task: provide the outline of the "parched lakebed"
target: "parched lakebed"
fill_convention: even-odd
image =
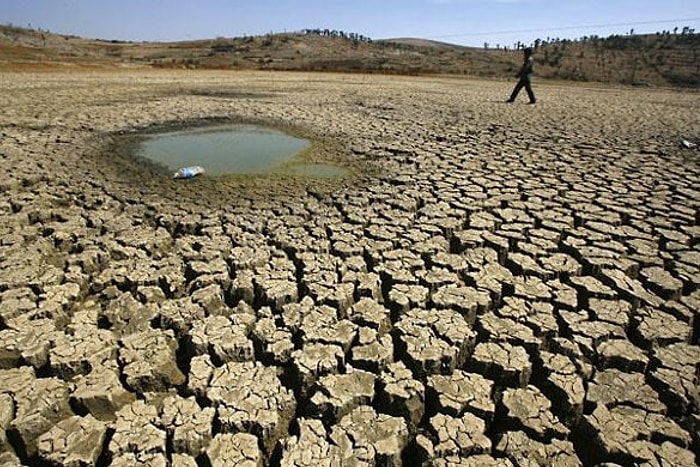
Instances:
[[[698,140],[700,95],[691,92],[536,84],[537,106],[503,104],[513,83],[460,78],[145,70],[86,73],[1,73],[0,155],[5,168],[0,177],[0,449],[0,464],[165,465],[216,465],[249,461],[255,465],[504,465],[697,464],[700,277],[700,174],[697,151],[678,146],[681,139]],[[320,141],[308,163],[338,165],[352,169],[345,177],[248,176],[177,181],[117,149],[122,141],[148,129],[179,122],[257,122],[297,128]]]

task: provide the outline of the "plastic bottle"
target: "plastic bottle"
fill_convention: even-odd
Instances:
[[[179,169],[173,174],[173,178],[178,179],[189,179],[204,173],[205,171],[203,167],[199,166],[191,166],[189,167],[184,167]]]

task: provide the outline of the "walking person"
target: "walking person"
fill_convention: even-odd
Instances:
[[[525,87],[527,93],[529,98],[530,104],[535,104],[536,100],[531,84],[531,77],[533,70],[534,60],[532,56],[532,48],[528,48],[523,49],[524,60],[520,70],[516,76],[519,80],[514,89],[510,97],[506,102],[510,103],[514,102],[522,88]]]

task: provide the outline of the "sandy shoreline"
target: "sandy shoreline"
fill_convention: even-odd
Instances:
[[[135,71],[115,73],[1,73],[0,116],[0,233],[0,465],[82,462],[86,465],[231,465],[248,458],[252,465],[313,465],[325,459],[336,465],[499,465],[545,464],[590,465],[603,461],[652,465],[695,465],[700,415],[697,374],[700,367],[700,152],[679,148],[680,138],[700,138],[700,94],[667,90],[569,87],[535,82],[538,105],[504,104],[513,83],[446,78],[288,73]],[[285,178],[174,181],[124,156],[115,144],[135,131],[184,120],[272,122],[321,139],[315,158],[352,164],[356,176],[340,181],[291,181]]]

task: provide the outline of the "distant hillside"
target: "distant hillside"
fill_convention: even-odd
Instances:
[[[474,48],[416,38],[405,38],[376,41],[360,35],[338,31],[311,29],[302,32],[167,43],[109,41],[53,34],[43,31],[0,25],[0,70],[15,70],[66,67],[137,67],[322,71],[406,74],[449,74],[512,78],[520,65],[521,55],[517,50],[490,47]],[[656,34],[582,38],[578,40],[539,40],[535,42],[536,76],[547,78],[638,85],[700,87],[700,35],[685,27],[680,33],[667,31]]]
[[[390,39],[384,39],[377,42],[381,43],[396,44],[401,45],[419,47],[425,47],[437,49],[442,49],[458,51],[474,50],[474,47],[470,47],[438,41],[416,38],[394,38]]]
[[[538,44],[536,60],[538,65],[537,75],[567,80],[592,81],[633,85],[656,85],[700,88],[700,34],[690,33],[673,34],[666,32],[646,35],[614,35],[606,38],[586,37],[576,41],[564,40]]]

